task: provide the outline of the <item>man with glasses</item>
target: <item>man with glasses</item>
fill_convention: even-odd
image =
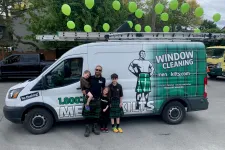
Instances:
[[[102,68],[99,64],[95,69],[95,75],[91,76],[90,79],[90,83],[91,85],[90,90],[92,94],[94,99],[92,100],[91,101],[89,107],[90,105],[90,109],[89,111],[84,108],[83,111],[83,115],[85,118],[86,122],[86,126],[84,136],[87,137],[89,136],[91,131],[90,130],[90,125],[92,125],[92,132],[93,132],[97,135],[101,134],[100,133],[97,123],[100,116],[100,110],[101,112],[100,105],[100,97],[102,93],[103,88],[105,87],[105,83],[106,81],[104,77],[102,77]]]

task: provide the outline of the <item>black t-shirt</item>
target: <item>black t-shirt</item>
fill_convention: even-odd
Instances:
[[[94,98],[98,99],[99,98],[100,98],[102,91],[102,90],[105,86],[105,83],[106,81],[104,77],[100,77],[98,78],[94,76],[91,76],[90,79],[90,83],[91,85],[90,90]]]
[[[101,96],[101,110],[105,109],[107,106],[108,104],[109,106],[109,98],[107,97]]]
[[[118,98],[123,97],[123,91],[122,87],[118,82],[116,86],[115,87],[112,83],[109,85],[110,89],[111,97],[117,97]]]

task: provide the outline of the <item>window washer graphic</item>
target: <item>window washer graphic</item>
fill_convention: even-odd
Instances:
[[[146,102],[145,107],[147,107],[148,100],[149,94],[151,91],[151,82],[150,78],[153,74],[154,70],[153,66],[151,62],[147,60],[145,60],[146,54],[144,50],[141,50],[139,53],[139,59],[136,59],[131,62],[128,69],[132,73],[138,78],[136,86],[136,100],[137,102],[136,109],[139,109],[140,104],[139,103],[144,93],[144,97]]]

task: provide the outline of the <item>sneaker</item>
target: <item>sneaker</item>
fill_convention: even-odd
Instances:
[[[105,132],[109,133],[107,132],[109,132],[107,127],[106,129],[105,127]]]
[[[118,131],[116,127],[115,126],[112,130],[114,131],[112,132],[118,133]]]
[[[118,132],[121,133],[123,133],[123,130],[120,128],[118,128]]]

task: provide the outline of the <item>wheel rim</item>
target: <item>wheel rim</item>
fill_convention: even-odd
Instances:
[[[182,112],[180,108],[178,107],[171,107],[169,110],[169,118],[174,121],[176,121],[180,119],[182,115]]]
[[[33,117],[31,121],[31,126],[36,129],[38,129],[43,128],[46,124],[47,120],[46,119],[43,115],[37,115]]]

